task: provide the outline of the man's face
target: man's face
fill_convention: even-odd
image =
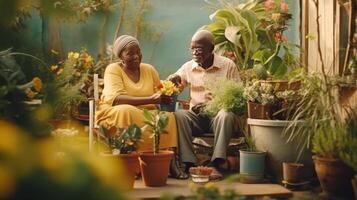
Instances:
[[[192,56],[192,59],[199,64],[205,63],[204,62],[212,53],[212,45],[206,42],[202,41],[191,41],[191,46],[190,48]]]

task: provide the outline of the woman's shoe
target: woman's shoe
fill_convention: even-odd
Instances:
[[[177,153],[176,155],[175,153],[172,159],[170,164],[169,177],[177,179],[188,179],[189,177],[189,175],[184,172],[179,166],[179,161]]]

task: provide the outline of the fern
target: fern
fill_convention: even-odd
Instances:
[[[246,106],[247,106],[246,100],[243,94],[244,90],[243,85],[234,81],[226,79],[217,79],[213,81],[206,85],[207,89],[211,92],[213,96],[212,100],[208,102],[204,110],[208,115],[215,116],[219,111],[219,110],[223,109],[229,112],[232,112],[240,116],[245,114],[247,110]]]

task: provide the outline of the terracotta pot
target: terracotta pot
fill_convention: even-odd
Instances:
[[[144,183],[146,186],[155,187],[165,186],[166,184],[169,171],[170,162],[174,153],[171,151],[161,151],[157,154],[155,154],[151,151],[147,151],[145,152],[140,152],[139,159],[142,176]]]
[[[255,103],[248,101],[248,117],[254,119],[271,119],[273,112],[273,105],[268,104],[264,105],[257,103]]]
[[[302,177],[304,177],[303,172],[303,170],[304,164],[300,163],[295,163],[283,162],[283,180],[287,181],[289,183],[298,183],[302,181]]]
[[[128,154],[120,154],[118,155],[119,157],[123,162],[124,167],[125,167],[127,172],[129,173],[134,177],[139,174],[140,174],[139,154],[137,153],[132,153]]]
[[[262,80],[259,82],[272,85],[276,92],[277,91],[293,90],[297,90],[300,89],[301,85],[301,81],[294,81],[289,84],[288,80]]]
[[[138,173],[136,172],[140,172],[139,164],[139,160],[138,159],[139,155],[138,153],[122,154],[114,155],[110,152],[103,152],[99,154],[102,156],[102,157],[119,161],[119,164],[124,168],[122,169],[126,172],[122,174],[129,175],[125,177],[120,177],[118,178],[123,178],[128,184],[128,189],[132,189],[134,187],[135,175]]]
[[[313,158],[316,172],[322,188],[326,195],[332,197],[336,196],[347,197],[352,197],[352,187],[350,182],[353,177],[353,170],[345,164],[339,159],[321,157],[314,155]]]

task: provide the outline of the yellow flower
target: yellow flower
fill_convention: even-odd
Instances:
[[[180,92],[178,88],[177,88],[173,82],[169,81],[163,81],[162,84],[159,89],[160,89],[161,94],[169,96],[171,96],[175,94],[178,94]]]
[[[61,68],[57,71],[57,75],[59,75],[63,72],[63,68]]]
[[[280,20],[281,18],[281,14],[279,13],[273,13],[271,19],[272,17],[272,20],[276,22]]]
[[[37,94],[37,93],[28,88],[26,91],[26,95],[29,99],[33,99]]]
[[[77,71],[75,74],[75,76],[80,77],[81,75],[81,73]]]
[[[88,69],[92,67],[93,63],[93,58],[89,55],[85,58],[84,62],[85,60],[84,66],[87,70]]]
[[[52,71],[56,71],[58,69],[58,65],[52,65],[51,68]]]
[[[34,77],[32,81],[34,88],[37,92],[40,92],[42,88],[43,84],[42,86],[42,82],[40,78],[38,77]]]
[[[69,52],[68,55],[68,59],[74,60],[79,58],[79,53],[75,52]]]

